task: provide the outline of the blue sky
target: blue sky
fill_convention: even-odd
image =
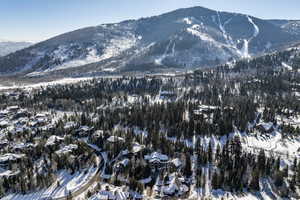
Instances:
[[[218,10],[236,12],[248,14],[262,18],[273,18],[300,19],[300,4],[299,0],[289,0],[285,1],[281,0],[1,0],[0,5],[0,39],[24,41],[40,41],[62,33],[89,26],[93,26],[105,23],[118,22],[127,19],[132,19],[161,14],[165,12],[180,8],[196,6],[202,6]]]

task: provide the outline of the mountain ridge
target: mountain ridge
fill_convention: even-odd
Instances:
[[[211,66],[262,54],[283,48],[300,40],[300,34],[293,34],[278,25],[273,21],[263,20],[252,16],[235,13],[216,11],[202,7],[194,7],[190,8],[183,8],[160,15],[134,20],[126,20],[119,23],[113,23],[83,28],[60,35],[41,42],[28,48],[6,56],[0,59],[0,75],[23,73],[32,76],[50,74],[56,71],[68,72],[70,68],[77,68],[77,73],[96,72],[147,71],[152,71],[172,68],[176,70],[183,70]]]

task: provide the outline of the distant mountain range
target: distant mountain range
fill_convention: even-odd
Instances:
[[[29,42],[19,42],[9,41],[1,39],[0,40],[0,56],[4,56],[14,52],[25,48],[30,46],[31,45],[33,44]]]
[[[182,70],[213,66],[235,60],[246,58],[284,49],[300,41],[300,21],[278,20],[264,20],[251,16],[236,13],[220,12],[201,7],[192,7],[194,8],[181,9],[161,15],[137,20],[129,20],[114,24],[106,24],[86,28],[63,34],[0,58],[0,75],[19,74],[30,76],[35,76],[53,74],[80,75],[113,72],[149,71],[174,70],[184,71]]]

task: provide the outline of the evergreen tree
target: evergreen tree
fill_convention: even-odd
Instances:
[[[252,171],[251,179],[251,183],[250,181],[249,187],[251,190],[258,191],[260,190],[259,181],[260,178],[259,173],[260,175],[259,170],[255,169]]]

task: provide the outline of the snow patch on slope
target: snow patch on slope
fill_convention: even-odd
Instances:
[[[260,31],[258,26],[253,22],[253,19],[248,16],[247,17],[248,21],[252,24],[254,28],[254,32],[252,38],[253,39],[255,37],[257,37]]]
[[[251,17],[247,15],[247,19],[249,23],[253,25],[254,29],[253,35],[248,39],[245,39],[243,40],[244,44],[242,50],[242,57],[245,58],[251,58],[251,55],[249,53],[249,43],[256,37],[257,37],[260,31],[258,26],[254,23],[252,18],[249,18]]]
[[[119,55],[126,50],[130,49],[131,48],[136,44],[138,40],[142,39],[140,36],[137,38],[133,35],[129,33],[127,37],[114,38],[110,40],[108,45],[104,48],[103,53],[101,56],[100,53],[94,46],[90,47],[87,48],[88,53],[84,57],[73,60],[68,61],[70,56],[68,47],[64,46],[60,46],[57,50],[53,52],[54,56],[54,58],[63,62],[65,62],[64,63],[58,66],[53,66],[53,67],[46,70],[45,72],[70,68],[84,65],[102,61]]]
[[[220,11],[216,11],[217,15],[212,16],[212,19],[214,23],[218,26],[221,32],[226,43],[226,45],[229,49],[240,57],[245,58],[249,57],[248,48],[248,42],[247,40],[243,40],[243,44],[244,44],[241,50],[237,47],[237,44],[227,32],[226,29],[226,25],[227,25],[231,22],[232,18],[227,19],[223,24],[222,21],[221,16],[219,12]],[[239,40],[238,42],[240,42]]]
[[[187,17],[183,19],[183,23],[184,22],[189,25],[191,25],[193,23],[191,18]]]
[[[242,41],[244,42],[243,46],[241,50],[241,54],[243,58],[251,58],[250,54],[249,53],[249,40],[245,39]]]
[[[217,10],[218,23],[219,29],[220,29],[222,33],[224,38],[226,41],[228,45],[234,45],[234,43],[231,37],[229,36],[231,35],[228,35],[225,28],[228,23],[233,19],[231,18],[230,18],[223,24],[222,24],[220,15],[218,11]]]
[[[204,41],[207,41],[213,43],[217,42],[212,38],[212,37],[207,34],[200,31],[200,25],[193,25],[192,27],[188,28],[187,27],[187,32],[199,38]]]
[[[129,37],[117,38],[113,39],[110,41],[110,45],[104,51],[104,53],[101,57],[102,60],[107,59],[118,55],[122,52],[133,47],[137,42],[137,39],[139,39],[139,40],[143,38],[140,36],[137,38],[133,35],[129,35]]]
[[[164,55],[162,55],[158,58],[154,60],[155,64],[158,65],[163,65],[163,63],[162,63],[164,59],[171,55],[173,55],[174,57],[175,53],[175,41],[173,44],[172,51],[171,49],[172,53],[171,54],[167,52],[170,52],[170,50],[172,42],[171,39],[167,46],[163,54]]]
[[[101,57],[100,57],[96,54],[98,53],[96,49],[92,48],[88,48],[88,52],[89,52],[85,58],[74,60],[69,61],[62,64],[56,67],[53,67],[47,70],[44,71],[46,72],[56,70],[65,69],[67,68],[79,66],[96,62],[101,61]],[[61,54],[61,57],[59,57],[63,60],[68,58],[68,55]]]

